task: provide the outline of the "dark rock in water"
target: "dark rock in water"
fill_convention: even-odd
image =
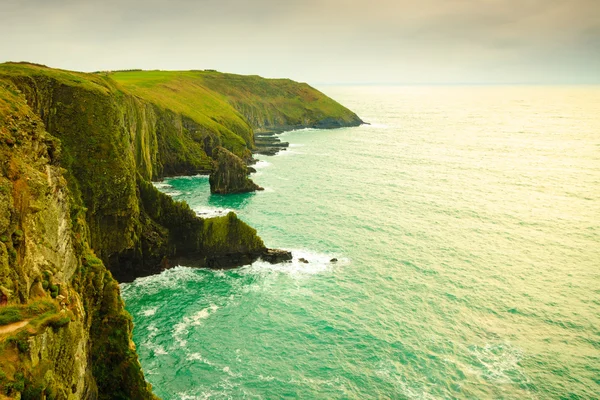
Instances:
[[[283,147],[281,148],[270,147],[268,148],[260,148],[254,151],[255,154],[260,154],[269,156],[273,156],[277,154],[280,151],[286,150],[287,149]]]
[[[215,167],[209,178],[211,193],[221,194],[250,192],[263,189],[248,178],[249,173],[248,168],[242,159],[224,148],[219,146],[213,150],[213,156]]]
[[[332,262],[336,262],[339,260],[337,258],[333,258],[329,261],[331,262],[334,263]]]
[[[249,173],[255,173],[257,172],[255,168],[251,167],[247,167]]]
[[[299,260],[297,261],[307,264],[310,262],[304,258],[299,258]]]
[[[267,249],[262,253],[261,257],[263,260],[273,264],[279,263],[292,260],[292,253],[288,251],[277,249]]]

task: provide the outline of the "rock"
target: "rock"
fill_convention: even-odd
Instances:
[[[255,168],[253,167],[247,167],[249,173],[255,173],[257,172]]]
[[[267,148],[259,148],[255,150],[254,151],[255,154],[259,154],[263,155],[272,156],[276,155],[279,151],[283,151],[287,149],[284,147],[279,148],[275,147],[269,147]]]
[[[299,260],[297,261],[307,264],[310,262],[304,258],[299,258]]]
[[[339,260],[337,258],[333,258],[329,261],[332,263],[336,262]]]
[[[216,147],[213,151],[213,157],[215,165],[214,169],[209,178],[211,193],[222,194],[250,192],[263,189],[248,178],[249,173],[248,169],[243,160],[234,154],[222,147]]]
[[[261,257],[263,260],[273,264],[284,262],[292,260],[293,257],[291,252],[285,250],[275,249],[267,249],[262,253]]]

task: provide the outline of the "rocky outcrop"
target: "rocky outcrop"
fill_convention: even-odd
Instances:
[[[289,251],[277,249],[268,249],[260,256],[263,260],[273,264],[291,261],[293,257],[291,252]]]
[[[250,192],[263,189],[248,178],[249,172],[248,168],[244,162],[237,156],[222,147],[218,147],[213,150],[214,168],[209,178],[211,193],[221,194],[240,193]]]
[[[252,152],[256,154],[269,155],[274,155],[281,151],[286,150],[289,146],[289,142],[283,142],[277,137],[275,133],[272,132],[270,133],[255,134],[255,150]]]

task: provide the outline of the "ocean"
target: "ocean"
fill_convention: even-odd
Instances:
[[[591,399],[600,397],[600,86],[432,86],[353,87],[325,86],[319,89],[354,111],[371,125],[333,130],[298,130],[280,135],[291,147],[275,156],[260,156],[253,179],[266,189],[262,192],[224,196],[210,195],[207,176],[168,178],[157,186],[203,215],[217,215],[232,210],[257,230],[268,247],[293,250],[293,263],[273,265],[262,262],[232,270],[209,270],[180,266],[120,287],[135,324],[134,339],[146,377],[162,399],[488,399]]]

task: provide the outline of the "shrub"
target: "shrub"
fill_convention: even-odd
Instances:
[[[4,307],[0,309],[0,325],[5,325],[20,321],[24,319],[20,309],[18,306],[7,306],[9,307]]]

